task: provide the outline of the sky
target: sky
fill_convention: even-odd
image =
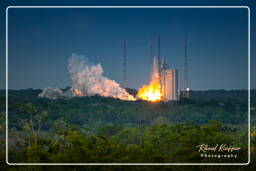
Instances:
[[[154,55],[157,55],[157,37],[161,35],[161,56],[165,58],[170,67],[179,70],[179,88],[183,89],[184,61],[184,37],[186,32],[188,39],[188,57],[189,87],[193,90],[224,89],[247,89],[248,85],[248,8],[224,9],[190,9],[178,8],[161,9],[157,8],[143,9],[93,9],[85,8],[81,9],[71,8],[67,9],[19,8],[9,8],[8,13],[8,19],[9,85],[10,89],[57,87],[64,88],[72,84],[67,71],[68,58],[74,53],[84,55],[95,64],[101,63],[105,76],[120,83],[122,79],[123,47],[123,39],[127,38],[127,78],[128,86],[132,88],[138,88],[148,83],[150,74],[151,61],[149,45],[152,41]],[[1,81],[0,88],[5,88],[5,82]],[[252,79],[252,88],[256,88],[256,85]],[[1,52],[1,61],[3,61]]]

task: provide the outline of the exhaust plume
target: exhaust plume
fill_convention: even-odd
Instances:
[[[77,96],[92,96],[97,94],[102,96],[118,98],[124,100],[136,100],[133,96],[126,92],[126,90],[120,87],[118,83],[103,76],[103,69],[101,65],[101,64],[94,65],[94,64],[89,61],[86,57],[82,55],[72,54],[73,55],[69,58],[68,67],[68,72],[72,81],[72,88]]]
[[[57,88],[46,87],[48,88],[44,88],[43,92],[38,95],[39,97],[43,98],[56,99],[60,98],[63,94],[63,91],[56,87]]]
[[[75,97],[76,95],[76,94],[75,90],[71,88],[67,90],[64,92],[60,89],[56,87],[57,88],[48,87],[46,88],[44,88],[44,89],[38,96],[42,98],[57,99],[64,98],[68,98]]]

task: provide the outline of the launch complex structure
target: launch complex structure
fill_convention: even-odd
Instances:
[[[178,100],[179,98],[180,97],[185,98],[189,98],[188,77],[187,51],[187,36],[185,36],[185,53],[184,58],[185,56],[184,67],[184,89],[179,92],[178,85],[178,69],[174,69],[170,68],[168,64],[166,63],[165,58],[162,58],[160,49],[161,47],[160,40],[160,36],[158,36],[158,55],[157,57],[153,55],[153,47],[151,42],[150,45],[150,56],[152,60],[152,66],[149,85],[146,85],[139,89],[137,96],[141,99],[151,101],[156,101],[161,100],[165,101]],[[124,39],[124,44],[123,67],[123,86],[127,88],[127,82],[126,80],[127,78],[126,73],[127,75],[126,66],[126,39]]]
[[[156,74],[158,75],[158,79],[157,81],[159,82],[161,95],[161,99],[165,101],[174,100],[178,100],[179,96],[178,91],[178,70],[176,69],[171,69],[167,63],[166,64],[165,58],[163,58],[161,57],[160,40],[160,35],[158,38],[158,58],[152,56],[153,60],[152,67],[152,74]]]

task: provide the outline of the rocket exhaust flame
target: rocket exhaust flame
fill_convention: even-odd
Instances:
[[[139,90],[137,96],[142,99],[145,100],[154,102],[157,101],[162,100],[161,87],[160,83],[160,79],[158,71],[158,62],[156,58],[154,56],[153,61],[153,63],[151,76],[151,80],[149,85],[145,85],[141,88]]]
[[[78,90],[74,89],[74,92],[76,96],[82,96],[82,92]]]
[[[150,85],[146,85],[141,88],[140,89],[138,93],[138,97],[144,100],[150,101],[155,102],[153,101],[158,101],[162,99],[162,96],[160,90],[160,84],[150,83]]]

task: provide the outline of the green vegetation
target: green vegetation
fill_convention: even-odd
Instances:
[[[37,110],[41,112],[46,110],[49,114],[47,120],[42,126],[43,129],[48,131],[52,122],[63,117],[71,125],[76,125],[81,126],[85,124],[92,128],[93,128],[107,124],[138,125],[151,125],[158,120],[160,117],[170,124],[175,123],[191,121],[200,125],[208,123],[208,120],[217,120],[225,124],[236,125],[247,125],[247,116],[248,102],[242,98],[241,100],[230,100],[228,99],[220,100],[196,98],[188,99],[182,99],[176,102],[167,102],[149,103],[145,101],[123,101],[116,99],[97,96],[80,98],[52,100],[38,98],[37,96],[40,90],[23,90],[21,91],[10,91],[9,100],[9,113],[11,113],[9,120],[10,127],[14,128],[21,129],[19,122],[20,119],[29,120],[29,116],[22,108],[28,103],[33,103]],[[5,112],[5,103],[1,103],[0,110]]]
[[[202,92],[194,98],[190,99],[181,99],[175,102],[166,102],[151,103],[143,101],[123,101],[116,99],[97,96],[80,98],[52,100],[38,98],[37,94],[41,91],[29,89],[20,91],[10,91],[9,102],[9,162],[14,163],[220,163],[247,163],[247,109],[248,104],[243,95],[240,99],[236,97],[235,99],[225,98],[218,100],[214,98],[205,99],[200,97]],[[198,152],[200,144],[207,144],[211,146],[218,144],[236,145],[242,149],[231,153],[240,157],[236,158],[209,158],[201,157],[202,152]],[[0,98],[1,102],[0,107],[1,114],[0,120],[1,142],[3,150],[5,126],[5,95],[0,91]],[[252,138],[252,143],[255,144],[255,127],[253,127],[251,132]],[[252,101],[252,106],[251,115],[255,116],[255,101]],[[2,162],[5,157],[5,151],[1,150],[0,158]],[[228,154],[224,152],[206,152],[206,154]],[[255,146],[252,146],[252,155],[254,159],[256,153]],[[145,166],[139,166],[137,170],[144,170]],[[196,170],[204,167],[194,166],[192,168]],[[252,122],[255,123],[255,117],[252,117]],[[62,165],[55,168],[61,170]],[[186,170],[186,168],[178,167],[182,170]],[[121,167],[116,167],[118,171]],[[42,169],[45,167],[37,167]]]

